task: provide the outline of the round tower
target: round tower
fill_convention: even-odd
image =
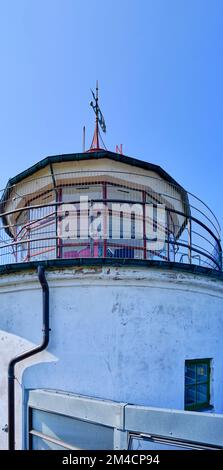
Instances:
[[[159,166],[134,158],[92,147],[90,152],[47,157],[10,180],[1,196],[0,288],[1,310],[0,324],[1,338],[0,384],[1,448],[7,448],[7,435],[4,426],[8,424],[7,403],[15,410],[15,436],[16,448],[42,448],[44,439],[36,432],[31,445],[28,404],[30,390],[51,390],[57,393],[83,395],[98,399],[154,407],[223,412],[223,377],[222,330],[223,284],[220,230],[217,220],[205,203],[188,192]],[[42,349],[11,364],[13,372],[8,381],[8,367],[13,358],[42,344],[43,328],[50,340]],[[46,305],[46,284],[49,292],[49,329],[42,324],[42,294]],[[45,281],[38,276],[37,268],[44,273]],[[14,396],[7,393],[11,383],[14,390]]]

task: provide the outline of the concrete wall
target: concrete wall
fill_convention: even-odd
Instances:
[[[128,267],[112,268],[107,267],[73,268],[48,271],[47,276],[50,288],[50,298],[51,338],[48,350],[23,362],[16,368],[17,430],[17,447],[21,449],[22,435],[22,402],[27,388],[51,388],[103,398],[143,405],[180,409],[184,409],[184,365],[186,359],[203,358],[212,358],[211,400],[217,413],[223,411],[223,281],[206,276],[171,271],[166,269]],[[7,366],[11,357],[38,344],[41,340],[41,319],[42,311],[41,290],[35,272],[24,271],[19,274],[0,275],[0,278],[0,448],[7,448],[7,434],[1,430],[7,422]]]

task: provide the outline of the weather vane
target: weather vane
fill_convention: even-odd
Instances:
[[[94,111],[96,116],[96,127],[99,124],[103,132],[106,133],[106,127],[105,120],[98,104],[98,80],[96,83],[96,96],[92,89],[91,90],[91,91],[94,101],[91,101],[90,104]]]

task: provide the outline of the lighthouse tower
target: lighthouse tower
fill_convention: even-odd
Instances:
[[[187,412],[189,417],[194,412],[223,413],[223,355],[222,342],[223,320],[223,282],[220,228],[216,217],[206,204],[187,191],[160,166],[132,157],[106,150],[101,144],[99,130],[105,130],[105,122],[99,107],[97,90],[92,103],[96,116],[95,133],[90,150],[79,153],[51,156],[45,158],[8,181],[1,197],[0,290],[1,313],[0,318],[0,390],[0,447],[23,449],[127,448],[127,433],[141,429],[134,421],[137,409],[152,407]],[[132,415],[124,423],[123,413],[128,411]]]

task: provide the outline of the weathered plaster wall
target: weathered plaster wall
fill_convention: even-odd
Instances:
[[[144,405],[182,409],[184,405],[184,363],[187,358],[213,358],[211,394],[215,412],[223,412],[223,281],[209,277],[153,268],[108,267],[78,268],[48,271],[47,276],[50,288],[50,298],[51,338],[48,350],[21,363],[16,369],[17,425],[17,446],[21,449],[21,431],[23,388],[50,388],[126,402]],[[7,435],[1,429],[7,422],[7,366],[11,357],[41,342],[41,319],[42,311],[41,290],[35,272],[25,272],[18,274],[0,275],[0,449],[7,448]]]

